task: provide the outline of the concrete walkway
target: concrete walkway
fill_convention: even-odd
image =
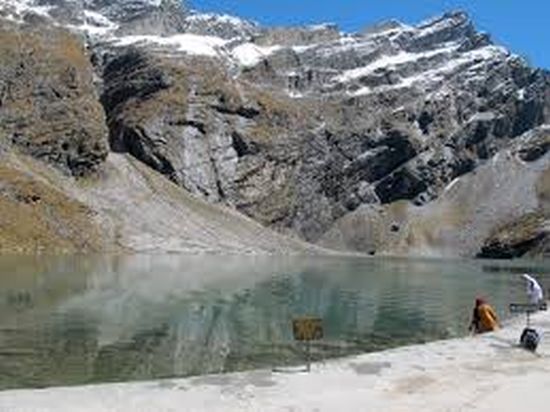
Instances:
[[[428,412],[433,411],[489,411],[493,412],[550,411],[550,342],[544,339],[535,355],[517,347],[517,341],[523,327],[523,318],[494,334],[432,343],[331,361],[313,366],[311,373],[259,371],[173,380],[37,390],[24,390],[0,392],[0,411],[51,412],[186,411],[371,411],[375,412],[406,411]],[[550,338],[550,314],[546,312],[534,316],[532,323]]]

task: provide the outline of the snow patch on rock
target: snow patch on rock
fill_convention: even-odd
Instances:
[[[196,21],[205,22],[220,22],[234,25],[235,26],[241,26],[243,27],[251,25],[256,25],[255,23],[237,17],[224,14],[206,13],[196,13],[198,14],[193,14],[185,18],[187,21],[191,21],[198,22]]]
[[[201,55],[214,57],[219,56],[223,53],[222,47],[226,44],[227,41],[217,37],[209,36],[202,36],[191,34],[180,34],[166,37],[151,35],[131,35],[118,38],[113,41],[113,45],[122,47],[131,45],[148,44],[163,47],[169,47],[181,52],[192,55]]]
[[[488,46],[465,53],[435,68],[407,77],[401,78],[399,82],[389,85],[384,85],[376,87],[364,87],[347,93],[351,96],[360,96],[375,93],[380,93],[392,90],[412,87],[417,86],[425,88],[444,81],[450,76],[463,69],[473,70],[495,59],[501,59],[510,53],[502,47],[492,46]],[[348,76],[345,80],[350,80],[355,77]],[[369,73],[362,73],[361,76],[367,75]]]
[[[3,12],[0,16],[12,21],[21,22],[23,14],[28,12],[32,12],[36,14],[44,16],[48,16],[48,10],[51,8],[47,6],[36,6],[34,0],[0,0],[0,8]]]
[[[383,56],[370,64],[364,67],[349,70],[334,78],[334,81],[339,82],[345,82],[369,75],[379,69],[386,69],[395,67],[402,64],[414,62],[419,60],[433,57],[440,54],[448,54],[457,50],[459,46],[455,42],[443,48],[438,49],[427,52],[417,53],[401,52],[397,54]]]
[[[256,65],[264,59],[273,53],[281,49],[280,46],[263,47],[256,45],[252,43],[245,43],[236,47],[231,51],[231,55],[241,66],[246,67],[251,67]]]

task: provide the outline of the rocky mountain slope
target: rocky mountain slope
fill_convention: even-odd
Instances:
[[[291,28],[267,28],[230,16],[192,14],[172,0],[122,0],[111,2],[95,0],[1,0],[0,17],[2,60],[10,61],[0,70],[0,145],[5,152],[32,155],[75,177],[104,173],[110,166],[104,159],[137,159],[194,196],[246,215],[271,229],[331,248],[371,253],[508,257],[531,253],[544,254],[547,235],[548,146],[550,135],[550,75],[495,44],[461,12],[449,13],[413,27],[392,20],[350,35],[331,25]],[[134,229],[147,238],[154,224]]]

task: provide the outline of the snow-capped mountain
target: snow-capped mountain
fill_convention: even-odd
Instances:
[[[272,228],[332,247],[375,253],[427,253],[471,256],[481,252],[488,239],[506,239],[508,225],[531,225],[522,234],[537,244],[547,226],[543,174],[550,161],[548,157],[550,112],[550,75],[546,71],[530,67],[524,59],[493,43],[489,35],[478,31],[465,12],[451,12],[414,26],[393,20],[374,25],[358,33],[343,33],[334,24],[282,28],[264,27],[237,17],[189,12],[176,1],[0,0],[0,24],[5,33],[27,33],[36,39],[67,32],[86,45],[90,67],[105,115],[111,149],[132,155],[196,196],[232,207]],[[10,129],[7,133],[21,148],[81,173],[79,147],[59,155],[57,145],[45,154],[44,146],[30,144],[23,131]],[[55,48],[60,57],[49,65],[60,69],[67,54]],[[39,84],[38,96],[56,99],[57,93],[45,93]],[[101,156],[95,156],[93,166],[101,162]],[[46,41],[44,49],[55,47]]]
[[[49,15],[53,18],[62,18],[73,12],[80,14],[86,11],[94,12],[114,21],[122,22],[160,10],[167,10],[174,11],[181,10],[182,6],[179,0],[121,0],[117,1],[105,0],[1,0],[0,5],[5,11],[15,19],[21,19],[25,13],[34,13],[42,15]]]
[[[3,14],[8,19],[22,21],[32,15],[37,15],[75,31],[83,33],[92,41],[102,41],[118,47],[137,46],[172,54],[202,55],[222,59],[227,63],[249,71],[262,62],[287,60],[283,71],[277,71],[270,81],[273,86],[283,88],[292,96],[301,96],[305,93],[345,93],[351,96],[388,92],[415,87],[424,90],[438,90],[445,80],[457,73],[475,80],[477,72],[492,61],[512,58],[504,48],[492,45],[488,36],[477,32],[464,13],[452,13],[413,27],[394,21],[377,25],[357,34],[347,34],[330,25],[325,25],[288,29],[265,29],[254,23],[225,15],[185,13],[178,0],[132,0],[115,2],[96,0],[2,0]]]
[[[158,32],[166,29],[164,20],[168,20],[174,25],[173,32],[179,31],[178,22],[184,17],[184,11],[179,0],[122,0],[118,1],[96,0],[1,0],[0,5],[5,17],[14,21],[22,22],[30,19],[34,16],[40,16],[51,23],[65,26],[73,30],[77,30],[95,37],[108,36],[113,36],[118,30],[123,29],[127,26],[138,30],[142,27],[136,23],[140,21],[149,21],[149,25],[141,23],[144,29]]]
[[[193,13],[186,11],[180,0],[121,0],[117,1],[105,0],[0,0],[0,16],[16,22],[22,22],[30,19],[34,16],[40,16],[52,23],[62,25],[74,30],[80,31],[90,36],[95,40],[99,38],[119,37],[130,34],[137,35],[151,35],[166,36],[185,33],[220,37],[226,39],[231,39],[237,37],[248,37],[258,32],[258,28],[255,23],[225,15]]]

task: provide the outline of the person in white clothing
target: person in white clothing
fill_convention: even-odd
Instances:
[[[531,276],[527,274],[522,274],[523,278],[525,279],[527,283],[526,287],[526,291],[530,304],[539,304],[543,303],[543,290],[538,281]]]

